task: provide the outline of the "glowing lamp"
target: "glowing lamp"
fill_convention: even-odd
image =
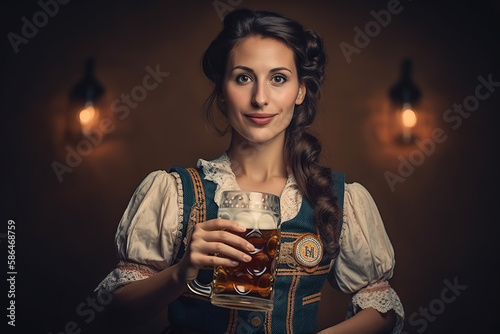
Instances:
[[[96,105],[96,103],[104,93],[104,89],[100,83],[97,80],[94,74],[95,70],[95,62],[93,58],[88,58],[85,64],[83,77],[74,87],[71,93],[71,97],[77,103],[76,112],[76,122],[78,123],[80,130],[83,134],[89,134],[97,125],[99,121],[99,111]]]
[[[420,89],[416,86],[411,78],[412,64],[410,59],[406,59],[402,62],[401,71],[401,75],[399,80],[396,84],[392,86],[389,92],[389,96],[393,104],[396,114],[396,124],[399,129],[397,139],[404,144],[410,144],[414,142],[415,137],[412,129],[417,125],[418,119],[417,113],[415,107],[421,96]]]

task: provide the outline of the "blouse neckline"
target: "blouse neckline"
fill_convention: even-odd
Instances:
[[[203,159],[198,159],[197,167],[202,169],[205,175],[204,179],[214,182],[216,185],[214,200],[219,206],[221,197],[222,191],[231,190],[241,190],[236,180],[236,177],[231,167],[231,162],[226,151],[220,157],[211,161]],[[302,196],[299,191],[294,177],[289,168],[287,169],[288,173],[287,180],[283,189],[280,195],[280,203],[283,222],[293,218],[298,214],[302,201]]]

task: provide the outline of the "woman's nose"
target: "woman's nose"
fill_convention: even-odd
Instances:
[[[265,82],[266,81],[260,81],[255,84],[252,99],[252,105],[257,108],[262,108],[268,104],[268,92],[267,90],[268,88]]]

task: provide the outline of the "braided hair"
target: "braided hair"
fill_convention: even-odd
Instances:
[[[222,30],[212,42],[203,55],[202,64],[203,71],[210,81],[214,83],[213,89],[206,102],[207,118],[220,134],[224,134],[228,129],[220,130],[216,124],[216,109],[226,117],[217,97],[221,94],[225,75],[226,65],[230,52],[236,44],[243,39],[252,36],[259,36],[265,38],[273,38],[286,44],[293,52],[299,80],[306,88],[306,95],[302,104],[295,106],[294,114],[285,134],[285,156],[302,195],[310,204],[314,210],[315,224],[320,234],[322,241],[329,256],[334,257],[338,254],[341,218],[341,212],[334,191],[330,168],[321,165],[319,161],[321,150],[321,143],[316,137],[306,131],[314,121],[317,110],[317,105],[320,95],[320,87],[324,78],[326,57],[324,51],[322,38],[315,32],[311,30],[306,30],[297,22],[276,13],[264,11],[255,11],[247,9],[237,9],[228,14],[224,20]]]

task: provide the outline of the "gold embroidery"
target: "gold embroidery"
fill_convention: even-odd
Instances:
[[[278,260],[279,264],[286,264],[294,269],[297,265],[293,256],[293,252],[294,242],[282,242],[280,246],[280,254]]]
[[[237,326],[238,315],[238,311],[234,309],[231,309],[230,311],[228,328],[227,329],[226,333],[229,334],[233,334],[236,332]]]
[[[317,293],[304,297],[302,301],[302,305],[305,306],[305,305],[310,304],[315,302],[319,302],[321,298],[321,292]]]
[[[205,197],[203,185],[199,174],[195,168],[187,168],[186,170],[188,171],[191,177],[193,184],[195,199],[195,204],[191,208],[188,222],[187,226],[186,235],[183,241],[186,250],[190,241],[192,232],[195,224],[206,220],[206,214]]]
[[[190,174],[192,179],[194,188],[195,198],[196,203],[201,203],[205,200],[205,195],[203,185],[200,177],[196,169],[194,168],[187,168],[187,170]],[[199,222],[207,220],[206,219],[206,211],[204,207],[203,206],[203,210],[200,211]]]
[[[271,327],[272,319],[272,311],[267,311],[265,315],[265,326],[264,324],[265,332],[267,334],[271,334],[272,332],[272,325]]]
[[[281,237],[284,238],[291,238],[296,239],[302,236],[304,234],[302,233],[286,232],[281,231]]]
[[[298,284],[300,276],[294,274],[291,284],[288,297],[288,303],[287,314],[286,325],[287,333],[292,334],[293,334],[293,317],[294,311],[295,297]]]
[[[320,275],[329,273],[330,269],[330,265],[323,265],[325,266],[321,266],[317,267],[316,271],[312,273],[307,273],[309,272],[302,271],[300,267],[296,268],[278,268],[277,273],[278,276],[292,275],[296,275],[300,276],[305,275]]]

